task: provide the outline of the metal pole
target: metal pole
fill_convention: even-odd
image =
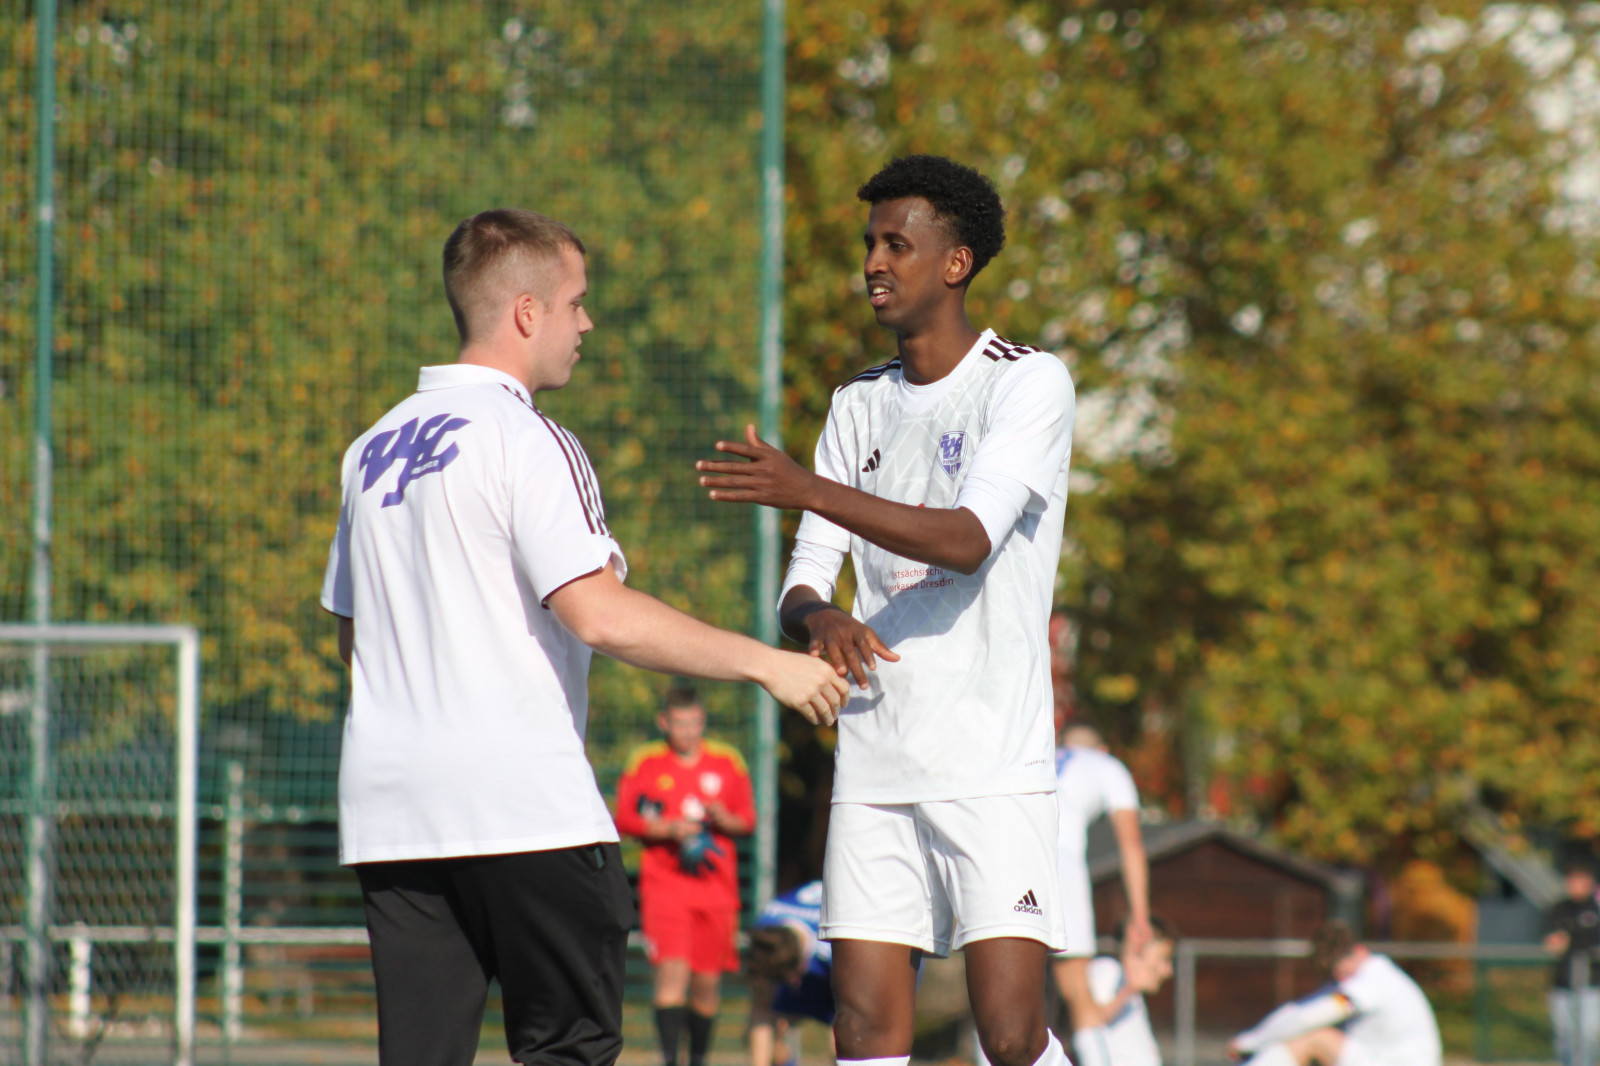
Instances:
[[[53,477],[51,413],[53,338],[54,149],[56,1],[40,0],[36,6],[36,64],[35,217],[36,263],[35,340],[34,509],[31,604],[33,622],[44,626],[50,619],[51,512]],[[51,952],[47,931],[51,920],[53,817],[49,707],[49,648],[40,642],[33,653],[33,699],[30,722],[32,769],[26,866],[28,880],[24,1061],[29,1066],[43,1066],[47,1058],[48,1004]]]
[[[762,440],[781,448],[781,370],[782,348],[785,32],[785,0],[765,0],[762,92],[763,128],[761,160],[763,244],[762,248],[759,429]],[[756,709],[757,723],[756,798],[758,815],[756,830],[756,893],[758,906],[768,901],[774,893],[776,872],[777,768],[777,705],[764,690],[758,690]],[[770,645],[778,642],[776,609],[780,538],[778,511],[760,506],[756,510],[757,564],[755,587],[757,637]]]
[[[228,778],[223,877],[223,920],[224,936],[222,972],[223,1037],[226,1044],[236,1043],[242,1033],[242,1000],[243,978],[239,937],[243,911],[244,767],[242,762],[234,759],[227,764]]]
[[[175,1066],[192,1066],[195,1034],[196,990],[198,743],[200,653],[198,632],[185,626],[179,649],[177,725],[177,779],[175,787],[177,834],[175,863],[176,895],[174,962],[176,982],[175,1009]]]
[[[1176,946],[1175,987],[1175,1022],[1178,1066],[1196,1066],[1196,946],[1181,938]]]

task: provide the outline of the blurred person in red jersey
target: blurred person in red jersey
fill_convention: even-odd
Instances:
[[[689,1066],[704,1066],[719,1005],[721,974],[739,969],[736,935],[740,903],[734,838],[749,835],[755,822],[752,784],[743,757],[732,746],[705,738],[705,712],[693,687],[675,686],[667,695],[657,722],[666,739],[643,746],[632,755],[618,786],[616,823],[620,832],[644,842],[639,881],[641,924],[650,960],[655,969],[654,1002],[657,1031],[665,1066],[677,1066],[682,1031],[689,1030]]]

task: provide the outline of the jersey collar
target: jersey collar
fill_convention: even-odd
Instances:
[[[941,396],[966,376],[977,363],[981,354],[996,335],[994,330],[986,329],[980,335],[975,343],[951,371],[936,381],[920,385],[914,384],[906,380],[902,371],[900,383],[908,396],[927,397]]]
[[[420,368],[417,392],[476,385],[501,385],[511,390],[525,403],[532,405],[531,395],[524,384],[505,372],[483,365],[458,363],[425,367]]]

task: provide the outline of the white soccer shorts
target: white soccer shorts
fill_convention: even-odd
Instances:
[[[1087,865],[1082,859],[1063,858],[1060,864],[1059,879],[1066,940],[1066,948],[1054,954],[1058,958],[1091,958],[1097,953],[1092,888]]]
[[[825,857],[821,934],[823,939],[854,939],[905,944],[938,957],[978,940],[1000,937],[1032,938],[1057,951],[1065,945],[1056,862],[1058,806],[1053,792],[889,805],[838,802],[832,806]]]

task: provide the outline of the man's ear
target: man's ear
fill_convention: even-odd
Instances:
[[[513,304],[513,315],[516,327],[520,335],[524,337],[530,336],[534,330],[538,314],[542,312],[543,308],[540,303],[532,294],[524,292],[516,297]]]
[[[947,285],[956,286],[963,284],[970,279],[974,262],[972,250],[965,246],[959,246],[951,251],[948,258],[944,275],[944,279]]]

